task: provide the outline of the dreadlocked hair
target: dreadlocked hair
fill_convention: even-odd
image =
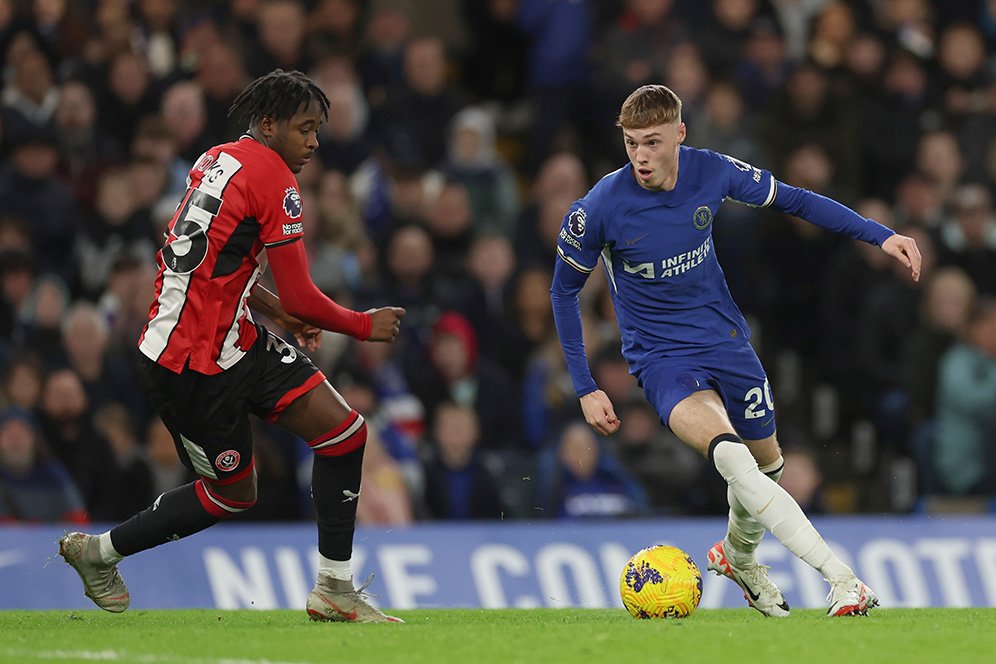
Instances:
[[[330,103],[325,93],[304,74],[299,71],[285,71],[281,69],[275,70],[252,81],[234,100],[228,112],[228,116],[246,122],[251,126],[257,123],[265,116],[269,116],[275,120],[289,119],[314,99],[321,107],[324,118],[327,120]]]

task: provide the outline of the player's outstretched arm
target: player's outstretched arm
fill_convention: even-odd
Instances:
[[[922,257],[914,239],[910,237],[897,234],[895,234],[884,240],[881,246],[882,250],[897,260],[906,267],[910,268],[913,280],[919,281],[921,270]]]
[[[610,435],[619,429],[621,422],[615,413],[613,405],[608,396],[602,390],[596,390],[580,397],[580,404],[587,423],[602,435]]]

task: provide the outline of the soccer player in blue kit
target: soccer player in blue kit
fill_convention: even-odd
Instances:
[[[713,218],[725,198],[756,207],[768,207],[877,246],[911,270],[913,280],[919,280],[921,258],[916,243],[824,196],[779,182],[769,172],[716,152],[682,146],[686,133],[679,97],[663,85],[644,85],[624,101],[618,118],[630,164],[603,177],[566,215],[558,239],[558,254],[551,293],[554,315],[565,358],[587,423],[604,436],[617,431],[621,423],[608,396],[597,387],[585,358],[578,294],[601,255],[622,339],[622,353],[660,419],[681,440],[708,457],[728,483],[729,523],[726,537],[710,548],[708,568],[737,582],[751,606],[767,616],[788,617],[790,607],[753,554],[767,529],[787,548],[821,573],[830,585],[828,616],[863,615],[879,603],[875,595],[831,550],[792,497],[777,484],[784,466],[776,436],[775,411],[767,376],[749,341],[750,331],[729,290],[714,251],[711,230]]]

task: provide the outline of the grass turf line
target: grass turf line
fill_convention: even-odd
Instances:
[[[154,664],[294,664],[336,662],[389,664],[426,662],[513,663],[664,662],[751,661],[769,664],[920,663],[978,663],[996,660],[996,609],[879,609],[862,618],[829,619],[819,610],[795,610],[787,620],[768,619],[747,609],[701,610],[682,621],[636,620],[620,609],[434,610],[391,611],[407,624],[359,625],[310,622],[303,611],[135,610],[117,616],[97,611],[0,611],[0,662],[128,662]]]

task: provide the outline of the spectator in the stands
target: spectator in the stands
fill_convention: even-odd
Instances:
[[[964,340],[951,348],[941,359],[937,397],[938,421],[934,453],[935,468],[942,492],[952,494],[992,494],[996,489],[996,445],[992,444],[996,436],[996,314],[996,300],[989,298],[980,301],[969,323]]]
[[[541,456],[539,481],[540,503],[547,518],[608,518],[631,517],[649,514],[650,503],[642,486],[619,461],[599,436],[583,421],[578,420],[565,426],[559,441]]]
[[[429,518],[439,520],[499,520],[503,518],[504,507],[499,489],[498,475],[484,462],[479,449],[481,427],[473,408],[449,402],[440,402],[434,414],[430,452],[425,463],[425,504]]]
[[[518,387],[506,370],[479,353],[477,336],[467,318],[452,310],[441,314],[432,326],[424,360],[410,356],[406,369],[407,380],[430,414],[437,412],[443,402],[452,402],[474,410],[480,428],[479,441],[481,447],[488,450],[514,449],[521,445],[521,436],[518,418],[510,415],[518,401]]]
[[[33,417],[26,411],[16,408],[8,408],[0,412],[0,524],[11,522],[54,522],[87,523],[89,519],[79,492],[69,474],[60,462],[48,455]]]
[[[54,131],[50,129],[34,129],[9,136],[12,143],[9,159],[0,160],[0,208],[4,215],[30,220],[27,226],[30,233],[36,263],[40,271],[54,272],[68,284],[74,284],[77,274],[73,251],[74,239],[81,223],[77,205],[72,196],[72,190],[57,175],[58,147]]]
[[[996,296],[996,218],[994,214],[991,190],[982,184],[964,184],[955,191],[952,199],[953,217],[939,228],[938,264],[955,266],[967,272],[982,295]]]

